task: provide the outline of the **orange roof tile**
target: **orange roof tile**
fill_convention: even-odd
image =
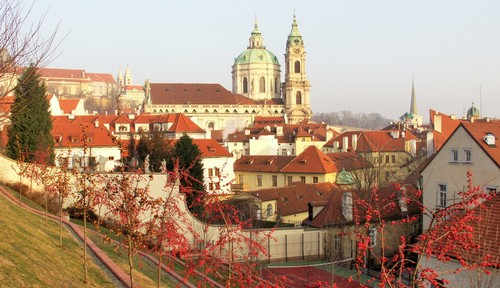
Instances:
[[[66,114],[71,114],[73,110],[75,110],[81,100],[82,99],[59,99],[59,105],[61,110]]]
[[[200,133],[205,133],[205,131],[197,125],[190,119],[188,117],[181,113],[176,113],[178,114],[172,114],[175,115],[175,119],[172,125],[168,130],[168,132],[183,133],[181,132]]]
[[[193,143],[197,145],[202,153],[202,157],[204,158],[219,157],[230,157],[233,155],[230,153],[214,139],[193,139]]]
[[[316,147],[314,146],[309,146],[305,150],[282,169],[282,172],[291,173],[331,173],[338,172],[337,168],[334,166],[333,161]]]
[[[52,134],[55,140],[55,147],[83,147],[83,128],[80,126],[86,127],[85,132],[87,136],[90,140],[88,143],[88,147],[101,147],[118,146],[113,142],[113,138],[108,130],[102,124],[97,127],[89,123],[88,125],[82,125],[79,123],[73,123],[53,122]]]
[[[103,82],[107,83],[116,84],[116,80],[114,78],[112,74],[104,73],[87,73],[87,77],[88,77],[94,82]]]
[[[150,83],[152,103],[156,105],[167,104],[243,104],[250,105],[257,104],[257,102],[251,99],[241,95],[232,93],[219,84],[184,83]]]
[[[306,184],[301,182],[294,182],[293,184],[285,187],[264,189],[255,191],[245,192],[263,201],[277,200],[277,213],[281,215],[288,215],[300,213],[308,211],[308,203],[313,202],[324,202],[328,200],[331,194],[337,187],[335,184],[331,183]]]
[[[279,172],[291,161],[296,157],[294,156],[281,156],[279,155],[275,156],[261,155],[256,156],[242,156],[240,159],[236,160],[233,167],[234,171],[259,172]]]
[[[333,162],[338,172],[343,170],[348,171],[366,168],[374,166],[369,162],[362,156],[355,152],[339,152],[335,153],[328,153],[326,154]]]
[[[498,142],[500,137],[500,120],[490,120],[489,122],[481,121],[476,120],[474,123],[466,122],[461,123],[462,126],[475,141],[496,164],[500,168],[500,142]],[[483,138],[489,134],[493,134],[495,145],[488,145]]]

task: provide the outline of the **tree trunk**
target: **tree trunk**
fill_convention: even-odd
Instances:
[[[133,270],[133,251],[132,242],[133,240],[129,230],[129,234],[127,235],[128,247],[128,253],[129,271],[129,275],[130,279],[131,287],[132,288],[134,287]]]
[[[87,233],[86,229],[87,225],[87,213],[85,207],[84,209],[83,214],[83,218],[84,224],[83,231],[84,237],[83,242],[83,250],[84,274],[84,283],[87,283],[88,272],[87,267]]]

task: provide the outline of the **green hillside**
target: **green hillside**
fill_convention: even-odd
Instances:
[[[82,282],[83,274],[82,249],[67,231],[64,231],[64,247],[59,247],[59,224],[51,221],[46,225],[43,217],[34,215],[24,210],[0,194],[0,287],[82,287],[86,285]],[[87,287],[115,287],[103,272],[95,264],[89,261],[89,282]]]

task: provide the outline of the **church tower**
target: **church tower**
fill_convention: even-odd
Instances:
[[[119,68],[118,76],[117,77],[117,81],[118,91],[121,91],[123,89],[124,85],[124,80],[121,68]]]
[[[232,70],[232,92],[243,95],[255,100],[267,100],[275,98],[280,98],[281,93],[280,86],[281,81],[280,76],[280,65],[277,57],[264,46],[262,35],[258,27],[257,21],[255,21],[254,28],[249,39],[249,44],[246,50],[241,53],[235,60]]]
[[[132,79],[130,71],[128,65],[127,66],[125,71],[124,84],[126,86],[128,86],[132,85]]]
[[[305,119],[310,119],[312,112],[310,108],[310,84],[306,77],[306,53],[304,43],[302,36],[299,32],[295,14],[294,15],[292,29],[287,38],[285,60],[285,82],[283,83],[284,99],[286,109],[286,113],[288,117],[289,123],[294,124],[299,123]]]

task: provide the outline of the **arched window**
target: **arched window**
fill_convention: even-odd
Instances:
[[[278,93],[278,88],[279,82],[278,77],[275,78],[274,87],[274,92],[277,93]]]
[[[243,79],[243,93],[248,93],[248,80],[245,76]]]
[[[214,122],[209,122],[208,125],[208,129],[210,130],[214,130]]]
[[[298,91],[296,93],[296,103],[297,105],[301,105],[302,104],[302,100],[301,93],[302,92]]]
[[[296,73],[300,73],[300,61],[296,60],[298,61],[295,61],[294,66],[294,72]]]
[[[265,78],[263,77],[261,77],[259,83],[259,91],[260,93],[264,93],[265,91]]]
[[[272,217],[273,215],[273,208],[272,204],[268,204],[266,208],[266,216],[268,217]]]

